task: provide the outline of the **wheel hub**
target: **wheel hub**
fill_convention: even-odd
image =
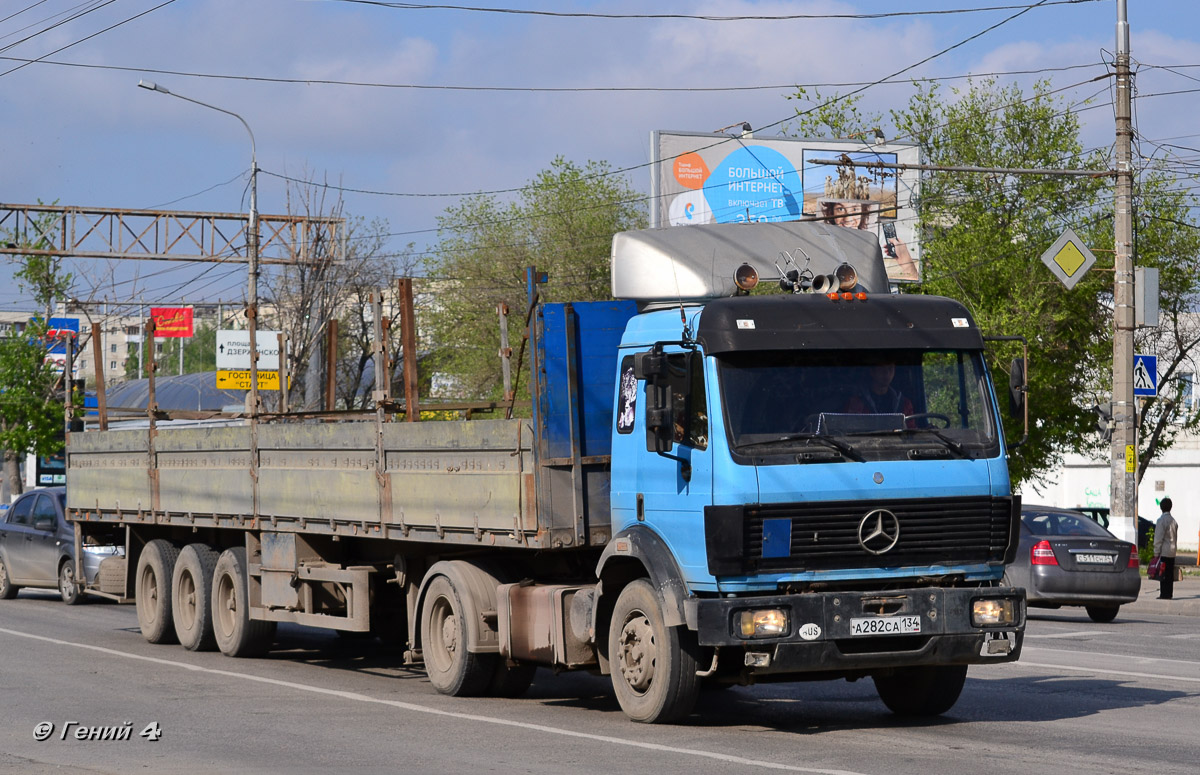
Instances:
[[[653,630],[646,616],[637,616],[626,623],[620,634],[619,641],[620,646],[618,660],[621,673],[630,687],[642,693],[652,684],[655,670],[656,650]]]
[[[441,629],[442,637],[442,643],[446,651],[451,654],[455,652],[457,647],[458,633],[458,629],[456,619],[452,616],[448,616],[443,620]]]

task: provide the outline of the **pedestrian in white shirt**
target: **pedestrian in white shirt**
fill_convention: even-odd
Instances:
[[[1160,592],[1159,599],[1169,600],[1173,598],[1173,588],[1175,572],[1175,561],[1177,542],[1178,524],[1171,513],[1173,504],[1171,498],[1163,498],[1160,504],[1162,513],[1156,524],[1154,534],[1154,555],[1161,558],[1163,566],[1163,574],[1160,580]]]

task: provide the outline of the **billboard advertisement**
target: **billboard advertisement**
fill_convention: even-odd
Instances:
[[[154,337],[159,338],[189,338],[193,336],[193,309],[189,307],[151,307],[150,312],[154,322]]]
[[[919,192],[919,172],[879,167],[869,168],[831,163],[840,160],[894,164],[919,164],[919,149],[916,145],[876,141],[872,138],[838,139],[756,138],[747,133],[739,136],[655,130],[652,134],[650,227],[683,226],[706,223],[771,222],[820,218],[840,226],[870,231],[879,238],[890,282],[917,283],[921,277],[920,251],[914,205]]]

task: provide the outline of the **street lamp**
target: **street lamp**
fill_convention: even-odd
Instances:
[[[253,418],[259,411],[257,368],[258,355],[256,345],[259,229],[258,224],[256,147],[253,133],[248,124],[239,114],[171,91],[163,86],[151,81],[139,80],[138,87],[178,98],[237,118],[249,134],[252,148],[250,187],[250,209],[247,242],[249,266],[249,304],[247,315],[251,361],[250,376],[251,398],[250,413]]]

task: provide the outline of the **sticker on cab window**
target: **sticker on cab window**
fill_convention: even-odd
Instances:
[[[738,329],[755,329],[755,321],[750,319],[737,319],[736,324]]]
[[[964,328],[969,327],[968,319],[964,318],[952,318],[951,321],[953,327],[960,328]]]

